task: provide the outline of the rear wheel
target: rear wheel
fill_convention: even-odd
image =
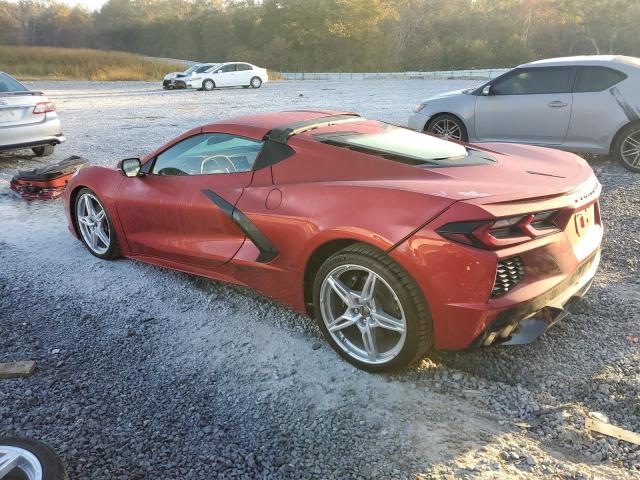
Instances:
[[[640,172],[640,124],[636,123],[637,124],[630,125],[624,128],[618,137],[614,146],[614,152],[618,159],[624,167],[631,171]]]
[[[93,191],[87,188],[83,188],[76,197],[74,210],[76,224],[82,241],[91,254],[102,259],[114,259],[120,257],[120,249],[113,224],[104,206]]]
[[[211,91],[215,88],[215,84],[211,79],[207,79],[203,81],[202,85],[202,89],[206,91]]]
[[[253,88],[260,88],[261,84],[262,86],[262,82],[261,78],[256,76],[257,77],[253,77],[250,82],[250,86]]]
[[[61,461],[52,449],[40,442],[32,439],[28,439],[9,437],[0,437],[0,478],[4,480],[67,480],[67,476]]]
[[[426,131],[447,140],[463,141],[464,142],[468,141],[468,136],[465,125],[460,119],[453,115],[449,114],[442,114],[434,117],[427,125]]]
[[[45,156],[49,156],[53,154],[54,152],[55,147],[52,145],[47,145],[43,146],[37,147],[32,148],[32,150],[35,155],[40,157]]]
[[[319,269],[314,284],[314,305],[316,317],[326,339],[341,356],[354,365],[365,370],[375,372],[395,370],[403,367],[424,356],[432,343],[432,326],[426,303],[417,285],[407,272],[383,252],[364,244],[355,244],[329,257]]]

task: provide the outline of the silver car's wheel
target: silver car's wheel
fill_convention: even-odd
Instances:
[[[460,141],[462,137],[462,133],[459,124],[447,118],[444,118],[433,123],[430,130],[432,134],[433,133],[447,140],[451,139]]]
[[[208,91],[212,91],[215,87],[215,85],[213,81],[209,79],[207,79],[203,81],[202,86],[203,90]]]
[[[253,77],[250,82],[251,87],[254,88],[260,88],[262,81],[260,77]]]
[[[361,362],[372,365],[388,363],[399,355],[405,343],[407,326],[405,314],[400,300],[389,284],[379,275],[370,269],[356,264],[346,264],[333,269],[323,280],[320,293],[320,308],[323,320],[327,330],[337,345],[353,358]]]
[[[112,234],[110,225],[106,217],[106,212],[96,197],[92,194],[87,192],[78,197],[76,204],[76,216],[77,224],[84,242],[91,251],[98,255],[105,255],[111,246],[112,238]]]
[[[637,130],[628,134],[622,140],[620,155],[621,159],[628,167],[632,167],[632,169],[640,169],[640,130]]]
[[[42,465],[36,456],[28,450],[16,446],[0,445],[0,480],[6,478],[24,478],[30,480],[43,480],[43,469]]]

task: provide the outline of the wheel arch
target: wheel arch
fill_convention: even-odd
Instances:
[[[640,119],[636,119],[626,123],[620,127],[612,138],[611,142],[609,146],[609,154],[613,154],[616,145],[623,131],[629,126],[636,125],[640,126]]]
[[[354,237],[344,238],[336,238],[317,245],[308,257],[305,266],[303,280],[303,286],[304,304],[306,312],[312,317],[314,316],[313,309],[313,286],[316,275],[321,266],[327,258],[341,250],[355,244],[364,244],[381,251],[386,254],[385,250],[374,244]]]
[[[69,206],[70,216],[72,224],[76,237],[80,238],[80,234],[77,223],[76,215],[75,211],[76,199],[79,193],[82,189],[89,188],[85,185],[78,185],[73,187],[73,189],[69,195]]]
[[[460,115],[455,113],[452,111],[440,111],[440,112],[433,114],[425,124],[422,131],[426,132],[433,122],[440,117],[444,115],[450,115],[454,117],[460,121],[464,126],[468,136],[470,131],[469,126],[463,119]]]

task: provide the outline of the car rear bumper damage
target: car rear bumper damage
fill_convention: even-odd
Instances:
[[[472,344],[469,348],[476,348],[494,344],[515,345],[532,343],[542,335],[550,328],[571,313],[571,306],[586,294],[591,285],[599,264],[601,255],[599,249],[581,263],[572,275],[555,287],[537,297],[500,312],[489,326]]]

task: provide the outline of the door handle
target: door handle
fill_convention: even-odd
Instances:
[[[569,105],[565,102],[561,101],[553,101],[548,104],[548,106],[551,108],[563,108],[568,106]]]

